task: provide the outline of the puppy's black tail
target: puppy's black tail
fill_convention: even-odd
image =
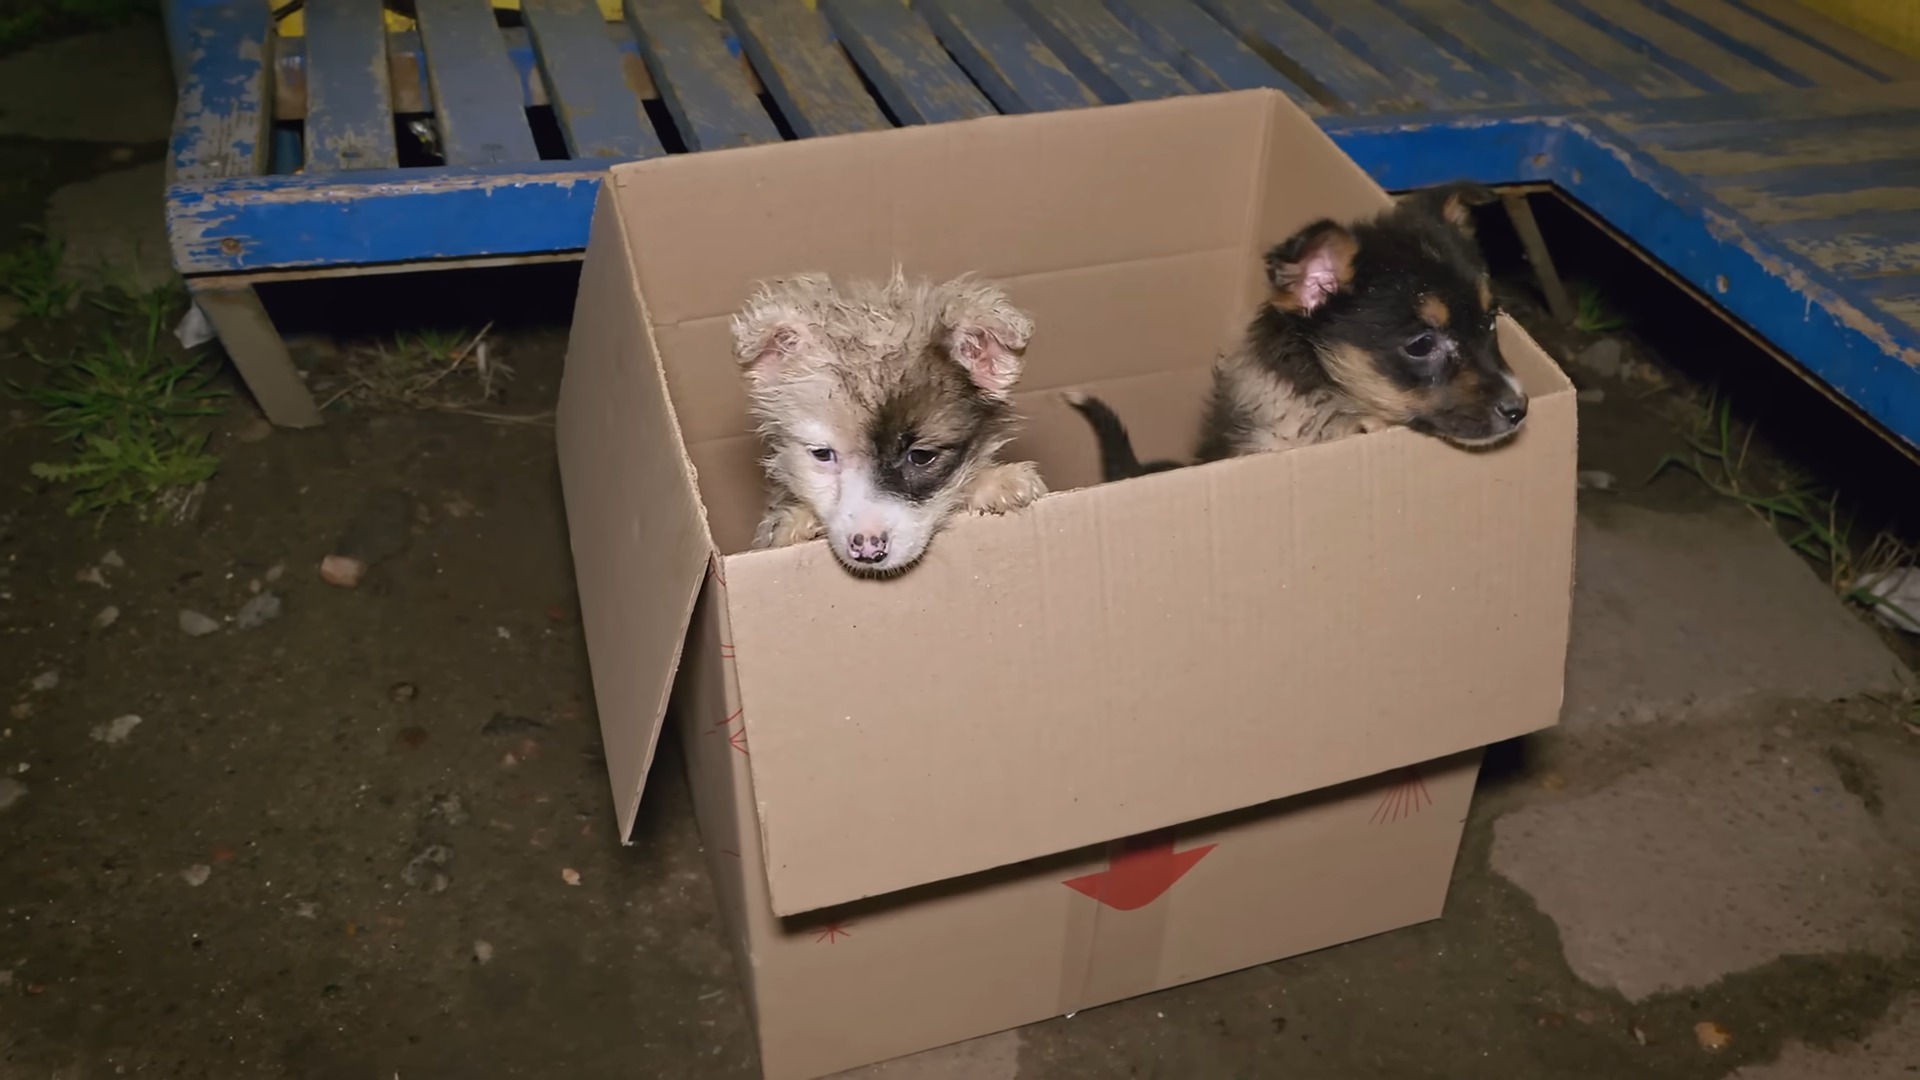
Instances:
[[[1079,391],[1066,391],[1063,395],[1067,403],[1081,413],[1091,426],[1098,442],[1103,479],[1108,482],[1139,476],[1147,471],[1138,460],[1125,425],[1111,407],[1099,399]]]

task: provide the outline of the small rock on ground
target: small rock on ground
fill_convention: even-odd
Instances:
[[[188,609],[181,609],[178,614],[178,624],[181,630],[191,636],[196,637],[206,636],[215,632],[221,628],[220,622],[202,613]]]
[[[28,793],[28,788],[22,783],[12,778],[0,778],[0,812],[10,808]]]
[[[242,606],[235,618],[235,625],[242,630],[254,629],[279,617],[282,612],[283,605],[279,596],[270,590],[255,596]]]
[[[433,893],[440,893],[449,887],[450,879],[444,868],[451,862],[453,851],[449,845],[434,844],[424,848],[411,859],[401,873],[402,881],[410,887],[424,888]]]
[[[104,724],[96,725],[91,731],[91,736],[94,740],[110,744],[116,744],[126,741],[137,727],[144,721],[137,715],[128,714],[117,718]]]
[[[345,556],[335,554],[324,557],[319,568],[320,577],[328,584],[343,588],[356,588],[366,571],[366,565],[360,560]]]

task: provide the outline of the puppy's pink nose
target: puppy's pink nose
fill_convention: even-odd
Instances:
[[[855,561],[866,563],[873,563],[881,561],[886,557],[888,549],[888,534],[884,532],[870,533],[856,533],[850,536],[848,542],[849,552]]]

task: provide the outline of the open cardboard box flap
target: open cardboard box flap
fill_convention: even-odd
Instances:
[[[1091,434],[1050,392],[1079,384],[1144,404],[1136,430],[1143,452],[1185,454],[1212,352],[1236,334],[1261,294],[1260,250],[1316,216],[1353,217],[1384,205],[1387,197],[1279,93],[1251,91],[1130,106],[946,124],[617,166],[602,193],[582,282],[559,419],[563,473],[601,720],[623,829],[631,826],[694,601],[706,576],[726,610],[748,754],[774,912],[793,915],[1182,823],[1463,751],[1552,724],[1560,705],[1572,562],[1574,416],[1572,387],[1516,325],[1502,320],[1506,354],[1535,401],[1522,437],[1491,453],[1466,453],[1404,430],[1075,490],[1096,480]],[[762,495],[725,319],[758,278],[805,270],[882,275],[897,258],[913,273],[941,276],[972,270],[1002,281],[1039,322],[1021,398],[1030,431],[1008,454],[1038,461],[1056,492],[1021,514],[957,521],[912,571],[886,583],[852,579],[820,543],[768,552],[742,551]]]

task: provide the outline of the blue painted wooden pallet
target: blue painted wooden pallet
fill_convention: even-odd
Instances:
[[[590,0],[526,0],[525,25],[502,25],[483,0],[421,0],[418,30],[385,35],[373,0],[311,4],[305,39],[277,39],[259,0],[170,0],[167,13],[183,90],[167,210],[176,264],[191,282],[246,281],[320,270],[553,255],[583,248],[600,170],[611,160],[1004,113],[1071,108],[1260,86],[1286,92],[1387,188],[1407,188],[1469,175],[1490,183],[1554,183],[1769,341],[1910,448],[1920,450],[1920,62],[1848,31],[1790,0],[910,0],[727,0],[717,21],[694,0],[626,0],[623,23],[601,24]],[[444,160],[414,165],[393,154],[396,116],[432,115]]]

